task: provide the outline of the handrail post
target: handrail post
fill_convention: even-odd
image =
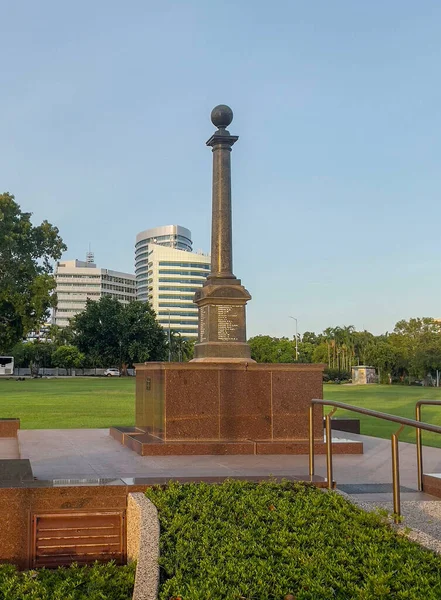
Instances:
[[[416,428],[416,436],[417,458],[417,468],[418,490],[423,492],[423,468],[422,445],[422,433],[420,428]],[[421,420],[421,404],[418,402],[416,405],[416,419],[419,423]]]
[[[332,453],[332,434],[331,419],[332,415],[336,412],[337,408],[336,407],[326,415],[326,442],[327,464],[327,477],[328,489],[332,489],[333,485],[333,476]]]
[[[400,499],[400,485],[399,462],[399,454],[398,437],[401,432],[404,428],[404,425],[401,426],[396,433],[392,434],[391,438],[392,448],[392,474],[393,496],[393,503],[394,519],[395,523],[399,523],[399,517],[401,516]]]
[[[417,446],[418,486],[421,491],[423,486],[422,430],[434,433],[441,434],[441,427],[427,423],[421,421],[421,405],[441,405],[441,401],[421,400],[417,402],[417,419],[411,419],[355,406],[340,402],[317,399],[313,399],[310,406],[309,437],[309,467],[311,479],[314,472],[315,453],[314,434],[314,416],[313,412],[315,406],[329,406],[335,408],[325,417],[327,442],[326,443],[327,465],[327,475],[328,487],[332,488],[333,483],[332,474],[332,438],[331,417],[338,408],[400,424],[400,428],[392,437],[392,467],[394,502],[394,509],[398,517],[400,513],[399,474],[398,436],[405,426],[414,427],[417,431]]]
[[[311,479],[314,475],[315,467],[315,456],[314,451],[315,453],[314,442],[314,405],[312,402],[309,408],[309,474]]]

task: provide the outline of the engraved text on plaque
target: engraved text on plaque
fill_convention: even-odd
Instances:
[[[208,337],[207,333],[208,315],[209,306],[206,305],[199,308],[199,341],[202,342],[207,341]]]
[[[218,334],[217,336],[219,341],[240,341],[241,313],[241,307],[229,305],[217,305],[218,319]]]

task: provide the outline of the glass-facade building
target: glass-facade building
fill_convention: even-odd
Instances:
[[[137,292],[137,300],[146,301],[149,299],[148,288],[148,257],[149,245],[153,244],[172,248],[188,252],[192,251],[191,231],[184,227],[177,225],[170,225],[149,229],[141,232],[136,236],[135,255],[135,268]]]
[[[150,302],[157,315],[158,322],[167,330],[171,329],[186,338],[197,338],[198,332],[198,310],[193,301],[196,290],[201,287],[210,271],[210,257],[204,254],[192,252],[191,232],[185,228],[177,225],[157,228],[148,230],[138,235],[136,240],[135,257],[137,285],[137,299]]]

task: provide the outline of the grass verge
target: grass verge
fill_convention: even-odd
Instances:
[[[324,384],[324,396],[326,400],[332,400],[412,419],[415,419],[415,403],[421,399],[441,400],[441,388],[432,388],[396,385],[328,385]],[[397,430],[398,424],[338,409],[334,417],[346,417],[360,419],[361,434],[390,439],[391,434]],[[441,407],[422,406],[422,421],[441,426]],[[441,435],[424,431],[422,435],[424,444],[430,446],[441,447]],[[400,435],[400,441],[415,443],[415,428],[407,427]],[[325,407],[325,412],[329,412],[329,408]]]
[[[0,418],[21,418],[21,429],[104,428],[117,425],[126,426],[134,425],[135,417],[135,377],[104,378],[32,379],[21,381],[0,379]]]
[[[132,599],[135,575],[135,564],[119,567],[113,563],[101,564],[96,563],[95,565],[83,567],[76,565],[55,570],[39,569],[41,570],[20,572],[13,565],[0,565],[0,600],[22,600],[26,598],[37,600],[127,600]]]
[[[433,600],[441,598],[441,558],[396,533],[379,515],[365,512],[335,493],[325,493],[308,484],[267,482],[258,484],[246,482],[228,481],[221,485],[170,483],[166,488],[152,487],[145,493],[158,508],[161,527],[160,550],[161,579],[159,600],[282,600],[289,592],[298,600],[354,599],[363,600],[384,599]]]

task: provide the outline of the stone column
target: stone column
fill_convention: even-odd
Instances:
[[[211,118],[214,125],[218,127],[217,132],[207,141],[207,145],[212,147],[213,155],[212,209],[211,267],[210,277],[234,278],[232,271],[232,223],[231,200],[231,164],[230,155],[233,144],[238,140],[238,136],[233,136],[225,129],[232,121],[233,115],[231,109],[225,106],[219,106],[212,110]]]
[[[204,286],[196,292],[194,301],[199,307],[199,338],[195,348],[195,361],[216,362],[251,362],[249,346],[246,342],[246,327],[245,308],[247,301],[251,299],[249,292],[241,285],[241,281],[234,276],[232,260],[231,166],[230,161],[231,149],[238,137],[232,136],[226,128],[232,121],[233,114],[229,106],[219,105],[212,110],[211,117],[212,122],[218,129],[207,142],[213,152],[211,269]]]

